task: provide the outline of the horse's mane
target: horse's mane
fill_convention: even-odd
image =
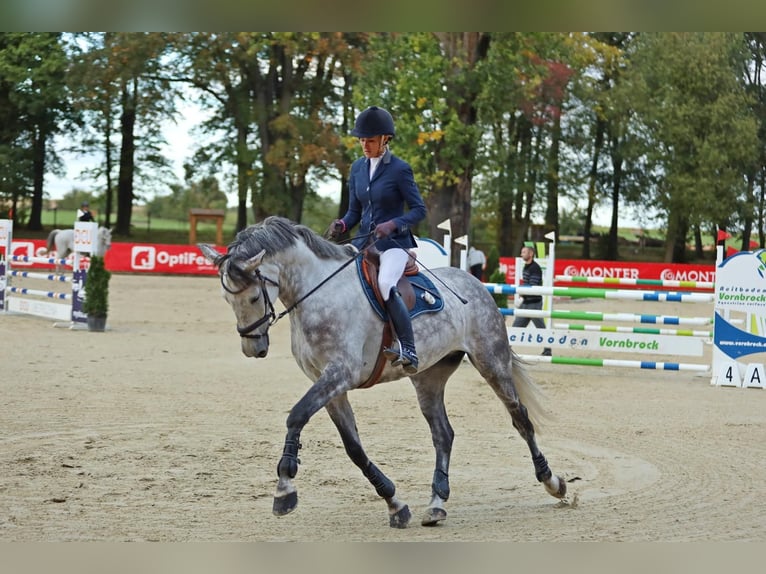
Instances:
[[[281,216],[269,216],[259,223],[249,226],[238,233],[233,242],[228,245],[227,253],[220,256],[215,263],[219,268],[229,259],[246,260],[258,254],[261,250],[265,250],[267,258],[295,245],[297,241],[301,241],[319,258],[324,259],[347,260],[358,252],[352,245],[338,245],[326,240],[309,228]]]

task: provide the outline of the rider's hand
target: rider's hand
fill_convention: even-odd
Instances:
[[[380,238],[387,237],[393,233],[397,230],[397,224],[392,220],[388,221],[377,225],[375,229],[375,237]]]
[[[330,225],[325,234],[327,238],[336,239],[346,231],[346,226],[344,221],[340,219],[335,219]]]

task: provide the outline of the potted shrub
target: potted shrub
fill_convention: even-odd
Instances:
[[[85,281],[85,291],[83,303],[83,310],[87,315],[87,322],[89,331],[104,331],[107,317],[108,309],[109,283],[112,274],[105,267],[104,262],[104,258],[100,256],[91,256],[90,262]]]

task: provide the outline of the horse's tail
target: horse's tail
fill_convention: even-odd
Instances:
[[[57,229],[53,229],[49,234],[47,238],[46,248],[49,255],[51,251],[52,251],[54,246],[56,234],[57,234],[59,230]]]
[[[545,399],[543,391],[532,379],[526,368],[524,361],[511,349],[512,359],[512,378],[517,393],[522,404],[526,407],[528,416],[534,427],[536,432],[540,431],[542,426],[542,422],[551,418],[550,413],[542,406]]]

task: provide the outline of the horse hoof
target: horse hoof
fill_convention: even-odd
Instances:
[[[273,505],[273,514],[277,516],[282,516],[294,511],[298,503],[297,490],[284,496],[274,498]]]
[[[558,483],[558,487],[553,484],[544,483],[546,489],[548,493],[557,498],[562,499],[566,496],[567,489],[566,482],[563,478],[559,476],[554,477]],[[550,482],[553,483],[552,479]]]
[[[411,514],[409,509],[407,505],[404,505],[400,510],[390,516],[390,527],[395,528],[403,529],[408,527],[411,518]]]
[[[423,517],[421,523],[424,526],[435,526],[440,522],[446,520],[447,516],[446,511],[442,508],[429,508],[426,513]]]

